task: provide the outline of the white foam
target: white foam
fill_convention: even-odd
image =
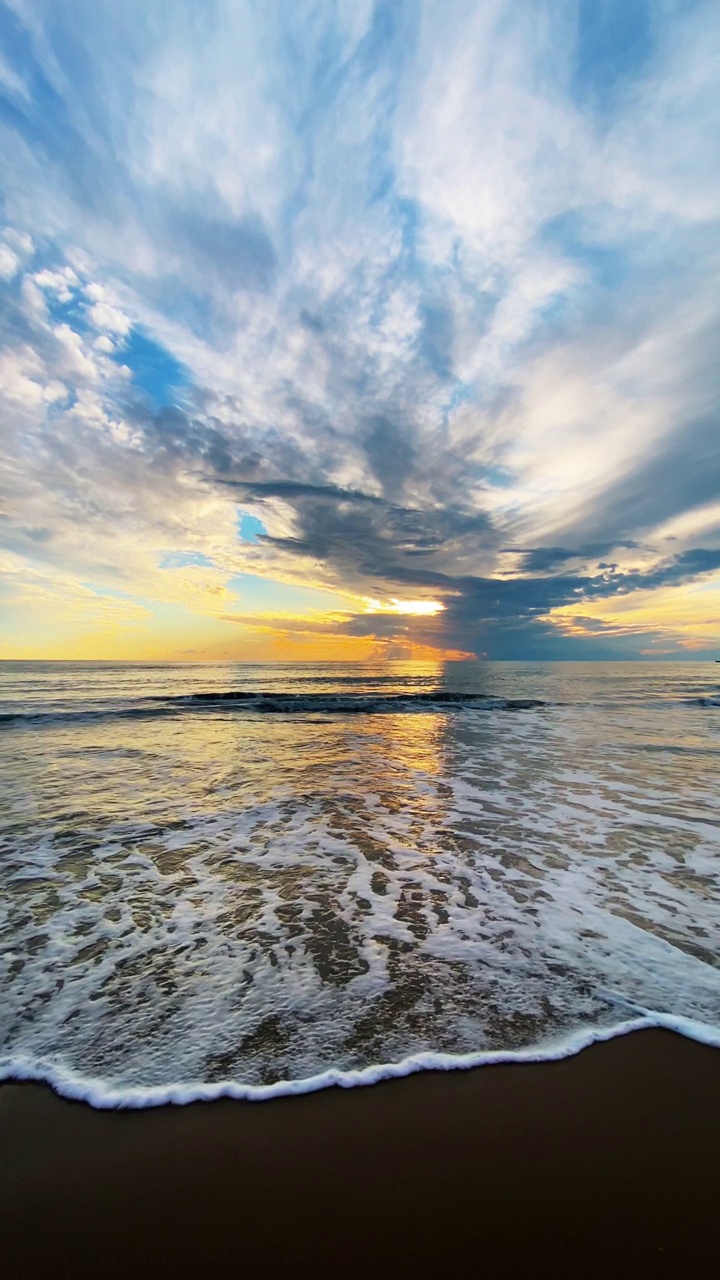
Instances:
[[[713,1044],[720,1024],[720,984],[713,941],[718,935],[718,756],[706,752],[709,718],[699,710],[689,730],[662,713],[565,707],[479,716],[388,716],[308,725],[270,718],[238,728],[238,719],[146,722],[64,731],[55,741],[36,736],[5,770],[11,814],[0,917],[0,966],[5,972],[0,1032],[6,1076],[40,1078],[101,1105],[147,1105],[217,1096],[263,1097],[339,1084],[348,1086],[419,1070],[550,1059],[641,1025],[665,1026]],[[677,745],[681,732],[694,755],[636,750],[647,741]]]
[[[114,1089],[101,1080],[85,1078],[50,1065],[22,1062],[0,1062],[0,1081],[47,1083],[61,1097],[87,1103],[97,1109],[147,1109],[162,1106],[216,1101],[222,1098],[258,1102],[316,1092],[332,1087],[353,1088],[367,1086],[427,1071],[445,1072],[508,1064],[536,1064],[560,1061],[574,1056],[595,1044],[647,1029],[666,1029],[709,1047],[720,1048],[720,1030],[691,1020],[647,1011],[644,1015],[603,1029],[579,1030],[561,1041],[522,1050],[506,1050],[455,1055],[429,1052],[412,1055],[399,1062],[378,1064],[359,1070],[329,1069],[306,1079],[281,1081],[266,1085],[255,1085],[232,1081],[213,1083],[173,1084],[162,1087]]]

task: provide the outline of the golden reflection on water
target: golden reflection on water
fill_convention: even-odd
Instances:
[[[384,714],[381,719],[381,746],[374,737],[370,739],[370,755],[391,761],[394,770],[401,769],[414,774],[424,773],[437,778],[444,770],[443,736],[446,729],[447,716],[438,712],[431,714],[418,713],[402,714]]]
[[[17,1020],[17,1053],[39,1054],[55,1043],[79,1072],[138,1084],[183,1080],[272,1080],[308,1077],[324,1067],[394,1061],[422,1049],[462,1052],[536,1044],[556,1030],[615,1017],[601,993],[618,991],[639,1004],[708,1019],[716,1005],[715,972],[718,730],[714,704],[668,706],[665,675],[587,668],[541,672],[532,666],[440,668],[427,663],[421,672],[380,671],[205,673],[162,675],[173,695],[206,688],[298,686],[303,708],[289,715],[223,705],[109,718],[13,730],[6,735],[0,829],[5,845],[0,961],[8,966],[3,998]],[[434,684],[488,695],[490,702],[453,709],[335,711],[314,692],[336,697],[429,691]],[[713,694],[696,674],[676,676],[677,698]],[[543,708],[492,709],[505,696],[543,699]]]

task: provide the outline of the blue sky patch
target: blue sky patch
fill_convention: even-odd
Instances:
[[[575,92],[581,99],[594,98],[597,105],[605,105],[625,80],[641,72],[653,50],[654,42],[651,0],[580,0],[578,12],[578,35]]]
[[[77,334],[84,335],[91,329],[87,317],[88,305],[77,291],[73,291],[71,297],[62,301],[55,289],[44,289],[43,293],[50,318],[56,324],[68,324]],[[73,286],[68,286],[70,290]]]
[[[127,365],[131,371],[133,385],[145,393],[158,408],[169,406],[177,402],[178,392],[189,384],[190,380],[187,370],[170,352],[152,339],[141,328],[135,327],[113,357],[119,363]]]
[[[637,237],[629,245],[626,237],[620,244],[604,243],[594,235],[591,224],[581,212],[573,210],[559,215],[545,223],[542,229],[542,236],[551,245],[569,259],[574,259],[588,271],[592,284],[601,288],[612,290],[620,286],[627,275],[631,256],[637,259]]]
[[[240,541],[244,543],[257,545],[261,535],[267,535],[268,531],[262,521],[258,518],[248,513],[241,511],[238,516],[238,529]]]

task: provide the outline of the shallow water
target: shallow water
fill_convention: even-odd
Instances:
[[[0,663],[0,846],[4,891],[0,915],[0,1076],[38,1076],[99,1103],[139,1103],[225,1092],[275,1092],[340,1079],[347,1083],[410,1067],[513,1056],[552,1056],[649,1019],[720,1044],[720,861],[720,668],[705,664],[426,664],[366,666],[153,666]]]

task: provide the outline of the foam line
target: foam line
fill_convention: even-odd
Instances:
[[[195,1102],[211,1102],[222,1098],[258,1102],[316,1092],[329,1087],[354,1088],[405,1077],[423,1071],[451,1071],[506,1064],[535,1064],[557,1061],[574,1056],[592,1045],[645,1029],[666,1029],[710,1047],[720,1048],[720,1029],[679,1016],[645,1010],[642,1016],[608,1027],[577,1030],[562,1040],[521,1050],[499,1050],[458,1055],[428,1052],[412,1055],[396,1063],[376,1064],[362,1069],[346,1071],[331,1069],[303,1080],[275,1082],[267,1085],[254,1085],[231,1081],[208,1083],[202,1082],[149,1087],[115,1088],[98,1079],[87,1079],[50,1064],[20,1059],[0,1063],[0,1082],[44,1082],[61,1096],[69,1100],[84,1102],[99,1110],[144,1109],[168,1105],[188,1105]]]
[[[0,1075],[49,1081],[59,1092],[104,1106],[146,1106],[223,1096],[262,1098],[338,1085],[345,1088],[428,1069],[459,1069],[496,1062],[551,1060],[638,1026],[660,1026],[717,1045],[720,1025],[720,973],[717,968],[719,815],[716,711],[679,705],[678,695],[719,694],[701,673],[656,676],[656,668],[625,674],[480,672],[450,690],[405,682],[355,691],[353,671],[316,692],[283,671],[200,668],[139,679],[135,673],[67,680],[54,671],[28,691],[10,681],[3,711],[69,717],[58,730],[52,720],[3,738],[3,893],[0,902]],[[671,714],[655,695],[676,699]],[[344,715],[348,705],[370,714]]]

